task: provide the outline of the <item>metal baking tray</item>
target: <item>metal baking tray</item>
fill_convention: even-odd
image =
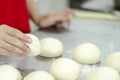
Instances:
[[[102,53],[102,58],[100,63],[92,65],[82,65],[82,73],[79,79],[77,80],[87,80],[87,77],[90,71],[94,68],[98,66],[105,66],[105,61],[107,57],[107,56],[113,52],[120,51],[120,22],[113,21],[97,20],[77,19],[73,19],[71,23],[70,27],[66,27],[63,29],[58,30],[56,29],[43,30],[37,31],[33,33],[35,35],[41,39],[47,37],[52,37],[57,38],[62,41],[64,45],[64,49],[63,56],[60,57],[66,57],[72,59],[72,52],[75,47],[79,44],[87,42],[89,42],[93,43],[99,47]],[[29,73],[33,71],[40,70],[48,71],[49,73],[49,69],[51,64],[56,58],[46,58],[38,56],[36,57],[27,56],[25,57],[14,57],[0,56],[0,64],[9,64],[14,66],[19,70],[20,70],[23,75],[24,76]],[[68,67],[70,66],[65,66]]]

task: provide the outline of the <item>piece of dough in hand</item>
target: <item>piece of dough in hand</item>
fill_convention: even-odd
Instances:
[[[17,69],[12,66],[8,65],[0,65],[0,80],[22,80],[22,78],[21,74]]]
[[[37,71],[33,72],[27,75],[23,80],[55,80],[54,77],[47,72],[43,71]]]
[[[87,80],[120,80],[120,78],[119,73],[115,70],[109,67],[99,67],[94,69],[90,72],[90,73]]]
[[[57,39],[53,38],[45,38],[40,41],[41,43],[41,52],[40,56],[47,57],[57,57],[62,55],[63,49],[63,45],[61,41]]]
[[[74,61],[70,59],[66,58],[60,58],[54,61],[53,62],[51,65],[50,72],[56,79],[57,80],[75,80],[80,76],[81,70],[81,65]]]
[[[94,64],[100,62],[101,58],[101,53],[99,48],[93,44],[91,43],[84,43],[79,45],[74,49],[73,54],[73,56],[74,60],[75,60],[80,63],[83,64]]]
[[[32,43],[31,44],[27,44],[30,49],[32,53],[30,55],[36,56],[40,55],[41,50],[41,46],[39,38],[38,39],[35,35],[31,34],[25,34],[28,36],[32,39]]]
[[[106,61],[106,65],[116,70],[120,73],[120,52],[114,52],[116,53],[111,53],[113,54],[109,55]]]

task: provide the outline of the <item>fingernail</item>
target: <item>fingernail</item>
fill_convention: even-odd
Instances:
[[[27,42],[30,43],[32,43],[32,39],[30,38],[28,38]]]

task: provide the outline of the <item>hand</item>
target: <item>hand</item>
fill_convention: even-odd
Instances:
[[[59,28],[63,27],[63,24],[66,23],[69,25],[70,23],[70,17],[68,16],[72,15],[75,16],[75,15],[71,9],[67,9],[67,10],[60,11],[47,16],[42,17],[37,21],[38,25],[42,28],[44,28],[54,25],[56,25],[57,28]]]
[[[0,54],[4,55],[8,55],[12,56],[10,55],[15,56],[22,56],[30,53],[29,49],[25,43],[31,43],[32,41],[30,38],[20,31],[16,29],[10,27],[6,25],[0,25]]]

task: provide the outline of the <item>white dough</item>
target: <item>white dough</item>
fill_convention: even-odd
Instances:
[[[23,80],[55,80],[54,77],[47,72],[43,71],[37,71],[33,72],[27,75]]]
[[[106,65],[110,67],[115,69],[116,70],[120,73],[120,52],[116,52],[114,53],[113,53],[109,56],[108,57],[106,61]]]
[[[63,45],[61,41],[57,39],[53,38],[45,38],[41,40],[41,54],[39,55],[46,57],[57,57],[61,55],[62,55],[63,49]]]
[[[81,65],[70,59],[66,58],[60,58],[56,60],[52,63],[50,70],[51,74],[58,80],[75,80],[80,76],[81,70]]]
[[[41,50],[41,46],[39,38],[38,39],[35,35],[31,34],[25,34],[27,35],[32,39],[32,43],[31,44],[27,44],[30,49],[32,53],[30,55],[36,56],[40,55]]]
[[[94,64],[100,62],[101,58],[101,53],[98,47],[91,43],[84,43],[79,45],[74,49],[73,54],[73,56],[74,60],[75,60],[80,63],[83,64]]]
[[[120,78],[119,73],[115,70],[109,67],[99,67],[94,69],[90,72],[90,73],[87,80],[120,80]]]
[[[21,74],[18,70],[13,67],[9,65],[0,65],[0,80],[22,80],[22,78]]]

